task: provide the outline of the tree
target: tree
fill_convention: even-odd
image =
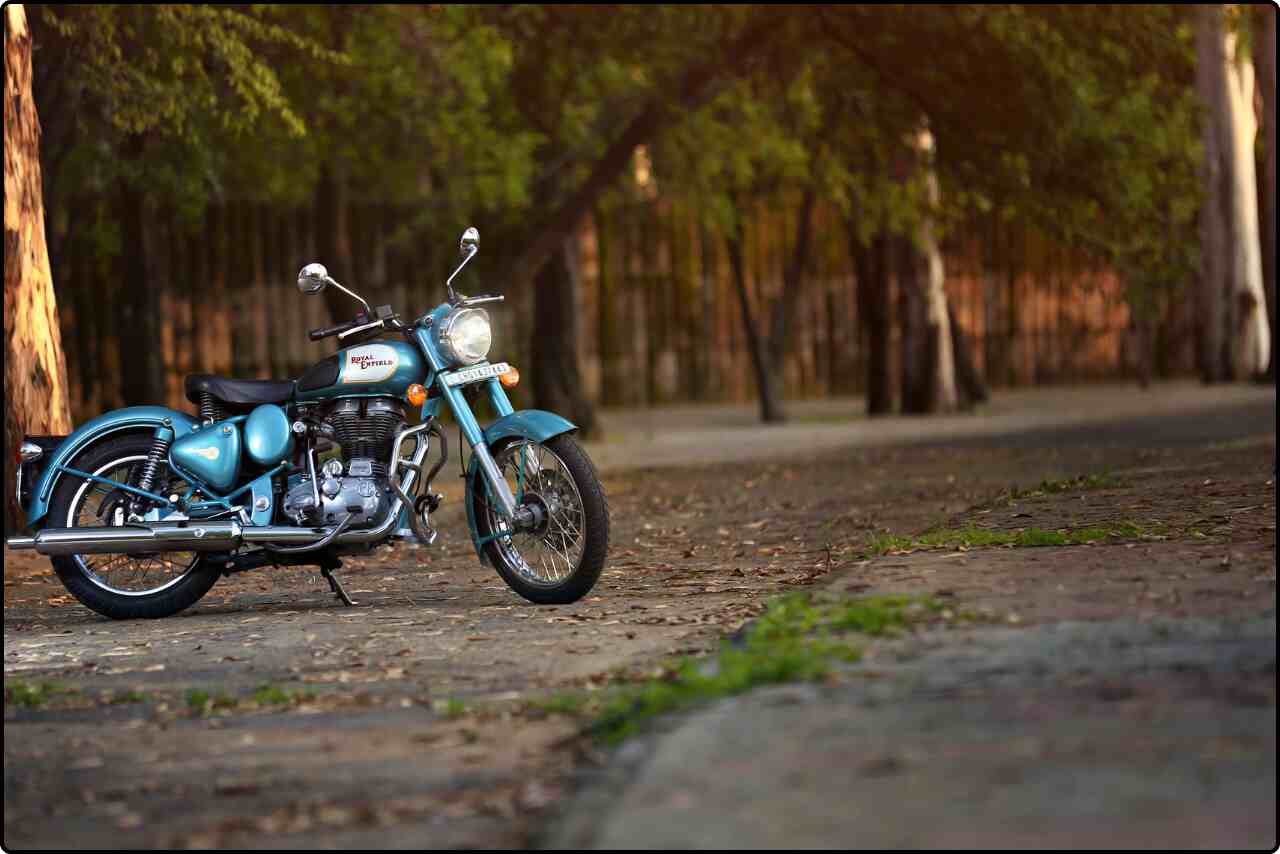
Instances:
[[[1278,227],[1276,208],[1276,8],[1269,4],[1260,4],[1254,7],[1253,32],[1253,55],[1257,58],[1258,84],[1262,98],[1263,176],[1261,186],[1263,203],[1261,222],[1262,256],[1269,322],[1273,343],[1276,331],[1276,231]],[[1267,377],[1274,382],[1276,375],[1274,344],[1271,349]]]
[[[290,137],[302,136],[305,125],[290,105],[273,68],[263,57],[274,49],[318,62],[332,59],[328,53],[288,30],[267,22],[261,9],[174,5],[41,7],[31,23],[39,54],[34,81],[35,96],[48,122],[48,142],[44,147],[51,255],[56,272],[71,240],[85,241],[97,252],[109,246],[116,265],[111,305],[122,396],[125,404],[163,402],[167,392],[163,356],[137,361],[138,342],[159,342],[161,302],[149,269],[154,247],[148,233],[160,207],[171,206],[194,218],[221,191],[222,173],[248,131],[278,121]],[[95,198],[96,205],[75,204],[86,196]]]
[[[7,460],[12,460],[24,435],[66,435],[71,427],[65,360],[57,320],[57,308],[46,245],[40,161],[40,125],[32,92],[32,40],[23,6],[9,3],[5,8],[5,94],[4,98],[5,152],[5,240],[4,247],[5,421],[4,450]],[[6,528],[18,517],[12,477],[5,477]]]
[[[1201,213],[1201,289],[1202,323],[1200,357],[1203,376],[1209,382],[1260,375],[1268,365],[1270,342],[1262,280],[1253,147],[1257,129],[1253,109],[1253,64],[1236,55],[1236,39],[1221,7],[1205,5],[1197,9],[1197,90],[1207,109],[1203,122],[1205,199]]]
[[[904,239],[903,290],[905,298],[902,410],[909,413],[947,412],[959,407],[951,325],[945,288],[945,269],[934,220],[940,201],[938,181],[933,164],[934,146],[932,134],[925,128],[919,131],[911,142],[915,170],[923,180],[925,189],[924,208],[913,236]]]

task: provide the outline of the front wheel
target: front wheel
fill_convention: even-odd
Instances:
[[[589,457],[571,435],[563,434],[540,443],[524,439],[509,440],[493,449],[495,461],[519,503],[533,508],[537,524],[526,530],[513,530],[490,495],[482,474],[477,473],[471,498],[484,553],[509,587],[529,601],[539,604],[567,604],[582,598],[592,589],[602,573],[608,546],[609,511],[605,493]]]

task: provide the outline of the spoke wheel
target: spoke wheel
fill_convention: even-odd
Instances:
[[[88,580],[108,592],[128,596],[144,596],[160,592],[177,583],[197,566],[197,552],[161,552],[141,554],[95,554],[74,556]],[[151,508],[151,503],[116,487],[96,481],[82,480],[68,511],[65,527],[88,527],[121,526],[140,520],[140,514]],[[136,486],[141,466],[147,457],[143,454],[112,460],[90,473],[118,482]],[[178,486],[163,463],[158,471],[151,491],[168,495],[170,487]]]
[[[196,603],[220,577],[218,565],[205,552],[168,552],[59,555],[50,559],[65,588],[83,604],[102,615],[118,619],[167,617]],[[116,486],[65,474],[57,482],[50,503],[48,525],[82,528],[112,527],[141,521],[154,507],[152,503]],[[152,444],[151,436],[136,434],[103,441],[85,450],[72,464],[74,468],[135,487]],[[186,490],[163,463],[157,470],[151,491],[165,496]]]
[[[526,598],[539,603],[565,603],[575,601],[591,589],[602,571],[608,540],[608,509],[603,490],[589,458],[568,434],[540,443],[519,439],[497,447],[494,458],[518,503],[532,510],[534,524],[518,531],[502,514],[480,475],[473,486],[478,531],[489,540],[484,547],[486,556],[512,588]]]

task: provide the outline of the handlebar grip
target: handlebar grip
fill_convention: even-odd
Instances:
[[[343,331],[356,325],[354,322],[350,322],[327,328],[312,329],[309,333],[310,340],[315,341],[341,333]]]

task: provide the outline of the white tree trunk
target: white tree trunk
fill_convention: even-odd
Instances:
[[[1254,149],[1258,128],[1254,107],[1255,84],[1253,63],[1249,58],[1235,59],[1236,48],[1234,34],[1224,27],[1224,41],[1231,124],[1229,129],[1234,162],[1232,171],[1231,204],[1234,244],[1229,311],[1231,326],[1228,333],[1231,344],[1232,375],[1239,379],[1254,376],[1266,371],[1271,345],[1263,280],[1257,198],[1257,181]]]
[[[951,411],[958,408],[959,401],[957,392],[951,330],[945,287],[945,270],[932,216],[925,215],[919,231],[919,245],[927,264],[925,283],[925,304],[928,335],[936,343],[936,355],[928,369],[933,373],[932,389],[934,398],[932,402],[932,411]],[[917,137],[916,143],[925,171],[928,204],[934,209],[940,204],[940,190],[933,162],[934,140],[929,129],[923,129]]]

